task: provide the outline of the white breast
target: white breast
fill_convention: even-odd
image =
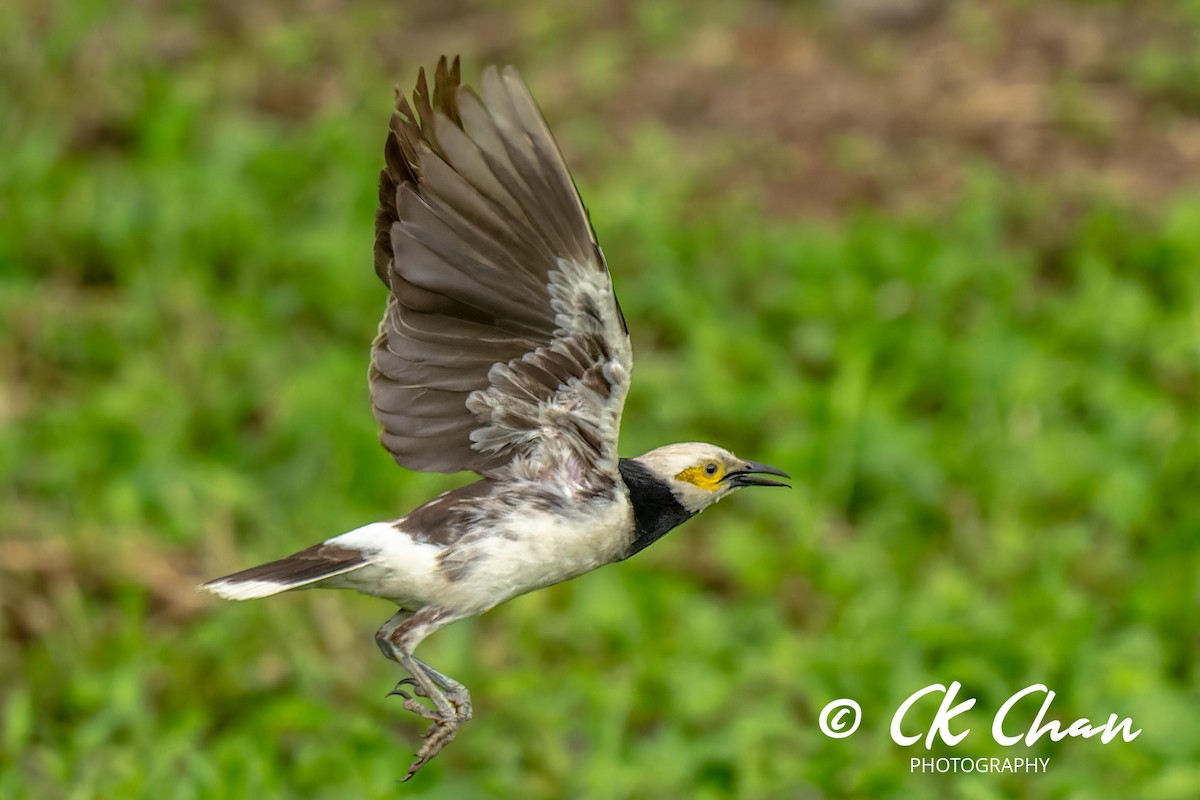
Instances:
[[[520,594],[567,580],[619,559],[627,552],[632,534],[632,510],[627,497],[622,495],[617,499],[607,499],[578,506],[573,514],[565,515],[539,510],[511,513],[485,534],[454,545],[454,552],[447,554],[442,563],[444,582],[438,603],[447,602],[467,614],[477,614]]]

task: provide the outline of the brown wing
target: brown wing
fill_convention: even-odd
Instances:
[[[485,70],[481,97],[460,84],[459,61],[438,63],[431,94],[422,69],[411,104],[399,95],[386,146],[376,223],[375,269],[392,291],[373,349],[370,381],[373,410],[383,429],[380,440],[402,466],[429,471],[472,470],[496,477],[580,466],[616,474],[616,439],[632,361],[628,334],[586,212],[550,132],[515,68]]]

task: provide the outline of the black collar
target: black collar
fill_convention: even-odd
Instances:
[[[633,555],[659,539],[668,532],[693,516],[678,500],[668,484],[635,459],[620,459],[619,470],[628,490],[634,514],[635,537],[627,557]]]

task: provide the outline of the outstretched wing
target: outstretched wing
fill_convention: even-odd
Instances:
[[[554,474],[585,486],[596,476],[617,475],[617,436],[633,361],[628,332],[586,212],[550,132],[515,68],[487,68],[482,77],[482,97],[460,83],[458,58],[449,66],[444,57],[437,66],[432,95],[422,69],[411,104],[399,93],[386,147],[376,222],[375,269],[392,292],[373,349],[370,377],[371,399],[383,443],[399,464],[416,470],[448,472],[470,469],[493,478]]]

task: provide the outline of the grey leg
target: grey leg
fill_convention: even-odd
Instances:
[[[447,695],[455,694],[465,690],[461,684],[438,671],[414,656],[413,659]]]
[[[412,651],[424,637],[457,618],[439,609],[426,608],[414,613],[399,612],[380,628],[376,636],[377,643],[385,656],[400,663],[413,677],[401,680],[390,694],[402,696],[406,709],[434,722],[404,780],[409,779],[453,739],[459,727],[471,718],[472,712],[469,693],[463,685],[427,665],[412,655]],[[415,694],[429,698],[435,709],[430,709],[402,690],[401,686],[412,686]]]

